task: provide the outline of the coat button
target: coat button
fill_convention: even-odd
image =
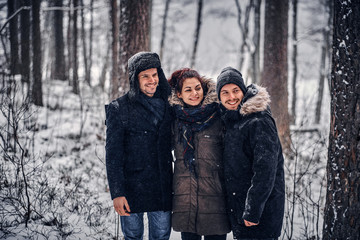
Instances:
[[[235,191],[234,193],[233,191],[233,195],[236,195]]]

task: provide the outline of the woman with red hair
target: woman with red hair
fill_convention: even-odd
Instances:
[[[226,212],[223,182],[222,141],[223,137],[222,132],[222,128],[215,84],[212,80],[200,76],[198,72],[188,68],[184,68],[174,72],[168,81],[172,89],[172,93],[169,98],[169,102],[173,109],[176,116],[173,127],[173,135],[175,160],[173,182],[173,190],[174,192],[173,203],[172,226],[175,231],[181,232],[182,240],[200,240],[202,235],[207,240],[225,240],[230,228]]]

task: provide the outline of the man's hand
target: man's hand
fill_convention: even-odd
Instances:
[[[250,222],[244,219],[245,226],[249,227],[258,225],[260,223],[256,223]]]
[[[130,208],[127,201],[125,197],[118,197],[114,199],[113,200],[113,205],[116,212],[121,216],[130,216]]]

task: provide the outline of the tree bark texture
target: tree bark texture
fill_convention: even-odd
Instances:
[[[331,58],[331,36],[332,28],[333,6],[333,0],[327,0],[324,5],[327,10],[326,12],[328,15],[328,24],[324,27],[323,32],[323,41],[320,64],[320,69],[319,82],[317,99],[315,113],[315,124],[319,124],[321,119],[321,109],[322,107],[325,83],[325,79],[328,78],[328,83],[330,82],[329,78]],[[329,85],[328,84],[330,90],[330,83]]]
[[[66,74],[65,67],[64,43],[63,26],[63,11],[61,10],[55,10],[54,13],[54,33],[55,41],[54,39],[55,50],[54,48],[55,53],[54,68],[52,72],[53,78],[56,79],[61,80],[65,80],[67,79]],[[55,7],[59,8],[63,7],[63,0],[55,0]]]
[[[360,6],[359,1],[347,0],[336,0],[334,7],[334,23],[331,84],[331,118],[329,140],[328,162],[327,167],[327,188],[323,236],[323,240],[334,239],[344,239],[351,240],[360,239],[360,124],[360,30]]]
[[[91,0],[90,3],[90,22],[89,39],[89,46],[88,63],[88,68],[85,77],[85,79],[88,79],[90,85],[91,81],[91,77],[92,61],[93,45],[94,19],[94,10],[93,8],[94,4],[94,0]]]
[[[117,1],[115,0],[111,0],[111,13],[112,35],[112,65],[111,76],[111,80],[110,84],[111,88],[110,96],[111,100],[113,100],[119,97],[119,89],[120,85],[119,76],[119,37],[119,29],[118,12],[118,8]]]
[[[26,10],[22,10],[20,17],[21,31],[21,75],[22,75],[21,79],[23,83],[25,83],[29,84],[30,82],[30,44],[31,46],[30,39],[30,11],[31,10],[27,9]],[[29,0],[21,0],[21,6],[23,7],[27,7],[27,8],[31,6],[31,1]]]
[[[66,42],[67,50],[67,61],[66,65],[67,74],[69,82],[69,86],[71,86],[72,79],[71,74],[71,70],[73,65],[72,43],[72,37],[73,39],[72,32],[72,27],[73,15],[73,11],[71,10],[69,11],[68,12],[67,33],[66,34],[67,44]],[[68,5],[69,8],[71,8],[72,2],[73,1],[69,0]]]
[[[168,11],[170,3],[171,0],[166,0],[165,5],[164,13],[163,17],[162,30],[160,46],[160,52],[159,56],[162,61],[163,58],[163,54],[165,42],[166,35],[166,31],[167,19]]]
[[[81,36],[83,53],[84,65],[84,75],[85,81],[90,87],[91,85],[91,84],[90,80],[87,75],[88,71],[88,57],[87,48],[86,34],[85,25],[84,6],[84,1],[82,0],[80,0],[81,10]]]
[[[291,110],[291,121],[294,125],[296,122],[296,110],[297,90],[296,86],[297,80],[297,6],[298,2],[297,0],[293,0],[292,3],[293,8],[292,15],[293,20],[292,39],[293,44],[292,63],[293,67],[292,86],[292,91]]]
[[[20,71],[19,64],[20,66],[19,52],[18,27],[18,15],[13,15],[16,11],[17,9],[16,0],[9,0],[7,1],[8,11],[8,18],[10,19],[9,24],[10,54],[10,70],[11,74],[16,74],[20,73]]]
[[[32,36],[33,58],[33,75],[32,96],[32,100],[35,105],[39,106],[43,106],[42,80],[42,53],[41,44],[42,40],[41,40],[40,17],[40,10],[41,0],[37,1],[32,1]]]
[[[119,63],[120,88],[119,95],[121,95],[129,90],[128,67],[127,60],[133,55],[138,52],[143,51],[150,51],[151,6],[152,0],[139,0],[135,1],[131,0],[120,0],[120,40]]]
[[[203,0],[198,0],[198,4],[197,21],[196,28],[194,36],[194,42],[193,49],[192,53],[191,62],[190,64],[192,68],[195,66],[196,60],[196,56],[198,45],[200,33],[201,26],[202,20],[202,16]]]
[[[245,49],[248,53],[249,47],[247,43],[248,39],[249,27],[250,12],[254,5],[254,1],[252,0],[248,3],[246,7],[244,19],[244,23],[241,22],[242,11],[240,5],[239,0],[235,0],[235,2],[237,10],[237,21],[240,31],[240,38],[242,39],[239,52],[239,68],[238,66],[239,71],[242,71],[243,66],[246,56]]]
[[[260,83],[260,78],[261,74],[260,69],[260,42],[261,22],[261,0],[255,0],[254,3],[254,33],[253,38],[254,50],[252,53],[252,70],[251,68],[253,84],[254,83],[256,84]]]
[[[264,45],[264,64],[262,76],[262,83],[267,89],[271,97],[271,110],[276,122],[280,139],[285,153],[290,153],[290,148],[291,142],[289,124],[288,101],[288,71],[287,50],[288,28],[288,16],[289,2],[286,0],[265,1],[265,22]]]
[[[73,0],[73,5],[74,9],[73,16],[73,21],[72,47],[72,74],[73,72],[72,79],[73,93],[78,94],[80,93],[79,90],[78,69],[78,49],[77,44],[78,34],[77,21],[78,9],[77,11],[78,4],[78,0]]]

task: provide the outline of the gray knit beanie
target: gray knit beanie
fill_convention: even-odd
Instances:
[[[243,80],[242,75],[239,71],[234,68],[230,67],[227,67],[223,69],[217,79],[217,83],[216,90],[218,95],[219,101],[220,99],[220,92],[222,88],[224,85],[232,83],[238,86],[240,86],[239,87],[245,96],[247,89],[245,85]]]

